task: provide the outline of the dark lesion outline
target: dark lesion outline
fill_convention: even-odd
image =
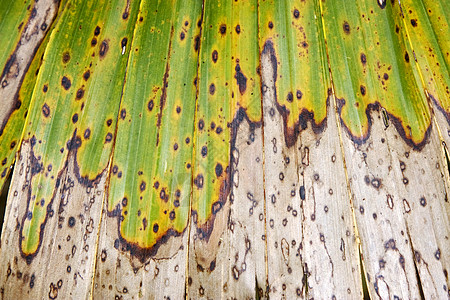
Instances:
[[[46,206],[46,212],[44,220],[40,225],[38,245],[35,251],[31,253],[24,253],[22,249],[23,235],[23,227],[28,215],[30,204],[32,200],[32,180],[34,176],[44,171],[44,167],[35,156],[33,149],[36,143],[36,139],[34,136],[28,140],[24,140],[23,143],[30,143],[30,152],[29,156],[30,164],[26,163],[27,166],[30,166],[31,177],[26,181],[29,182],[27,194],[26,209],[21,221],[19,231],[19,250],[22,258],[24,258],[27,264],[31,264],[33,260],[39,252],[42,245],[44,230],[49,217],[53,217],[54,213],[52,206],[61,184],[64,184],[66,177],[63,177],[67,170],[71,159],[73,159],[74,169],[74,174],[77,181],[81,186],[88,188],[93,188],[97,186],[108,169],[108,165],[92,179],[87,176],[81,176],[79,165],[77,158],[78,150],[81,146],[81,139],[77,134],[77,129],[75,129],[73,134],[66,144],[68,152],[67,156],[64,160],[63,167],[58,172],[56,176],[55,188],[49,202]]]

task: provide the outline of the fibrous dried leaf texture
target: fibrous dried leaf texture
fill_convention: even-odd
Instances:
[[[448,151],[449,135],[449,7],[445,1],[319,1],[228,0],[224,1],[132,0],[97,1],[85,0],[11,2],[3,0],[0,5],[0,40],[2,44],[0,88],[0,188],[14,165],[1,240],[0,292],[3,298],[139,299],[221,298],[348,299],[362,298],[366,291],[373,299],[449,299],[450,240]]]

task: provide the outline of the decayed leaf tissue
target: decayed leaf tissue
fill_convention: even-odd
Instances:
[[[0,0],[0,187],[7,195],[0,249],[0,291],[2,299],[218,299],[449,299],[450,243],[449,165],[450,121],[450,2],[443,0],[297,0],[192,0],[102,0]]]

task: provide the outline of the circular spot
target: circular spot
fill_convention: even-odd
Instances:
[[[122,49],[125,49],[127,44],[128,39],[126,38],[128,37],[124,37],[121,41],[121,45]],[[124,53],[124,50],[123,51]]]
[[[105,138],[105,143],[107,143],[111,142],[113,137],[111,133],[108,133]]]
[[[144,181],[142,181],[140,185],[140,190],[141,192],[145,191],[146,187],[146,182]]]
[[[79,100],[83,98],[84,94],[84,90],[81,88],[77,90],[76,96],[76,100]]]
[[[48,90],[48,85],[44,85],[43,87],[43,91],[45,94]]]
[[[209,91],[210,95],[214,95],[215,91],[215,86],[213,82],[209,87]]]
[[[216,63],[218,59],[218,54],[217,50],[214,50],[212,53],[212,59],[214,63]]]
[[[48,105],[45,102],[42,108],[42,112],[44,116],[45,117],[49,117],[50,113],[50,109]]]
[[[268,25],[269,29],[273,29],[274,26],[272,21],[269,21]]]
[[[344,21],[343,25],[343,29],[346,34],[350,34],[350,26],[348,22],[346,21]]]
[[[366,93],[366,89],[364,85],[361,85],[360,88],[361,95],[364,96]]]
[[[78,115],[76,112],[72,117],[72,122],[75,124],[78,120]]]
[[[420,200],[420,205],[424,207],[427,205],[427,202],[425,197],[421,197]]]
[[[151,112],[153,110],[154,104],[153,100],[150,100],[148,103],[148,110]]]
[[[104,57],[106,54],[109,48],[108,44],[106,40],[103,40],[100,47],[99,53],[100,57]]]
[[[185,34],[186,33],[182,32],[180,34],[180,40],[184,40],[185,38]]]
[[[71,58],[69,53],[68,52],[64,52],[63,55],[62,59],[64,64],[68,63],[70,61],[70,57]]]
[[[221,176],[223,172],[223,168],[221,164],[219,163],[217,163],[215,167],[215,173],[217,177],[220,177]]]
[[[360,58],[362,64],[365,65],[367,61],[366,56],[364,53],[361,53]]]
[[[204,126],[204,121],[201,119],[198,124],[198,126],[199,130],[203,130]]]
[[[90,77],[90,70],[87,70],[83,75],[84,80],[87,81]]]
[[[299,17],[299,10],[298,9],[294,9],[294,10],[293,14],[296,19],[300,18]]]
[[[226,26],[227,25],[224,24],[220,25],[220,26],[219,30],[222,35],[224,35],[226,32]]]
[[[203,188],[204,180],[203,176],[202,174],[198,174],[196,178],[194,179],[194,183],[198,189],[199,189]]]
[[[159,226],[156,222],[153,226],[153,232],[156,233],[157,233],[159,229]]]
[[[90,137],[91,132],[89,128],[87,129],[86,129],[84,133],[84,137],[85,139],[89,139]]]
[[[98,26],[97,25],[94,31],[94,35],[97,36],[100,34],[100,27]]]
[[[65,90],[68,90],[71,86],[71,82],[69,78],[65,76],[64,75],[61,81],[61,84]]]
[[[287,101],[291,103],[293,100],[293,96],[292,92],[289,92],[287,96]]]
[[[75,218],[73,216],[69,217],[68,224],[68,225],[70,228],[74,227],[74,226],[76,222]]]
[[[202,157],[206,157],[207,155],[207,147],[205,146],[203,146],[201,150]]]
[[[241,31],[239,23],[235,28],[236,33],[239,34],[240,34]]]

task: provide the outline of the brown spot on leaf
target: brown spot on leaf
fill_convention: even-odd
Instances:
[[[203,146],[201,150],[202,157],[206,157],[207,155],[207,147],[205,146]]]
[[[194,183],[198,189],[199,189],[203,188],[204,180],[204,179],[202,174],[198,174],[194,180]]]
[[[299,10],[298,9],[294,9],[294,10],[293,14],[296,19],[298,19],[300,15],[299,12]]]
[[[204,121],[201,119],[198,124],[198,126],[199,130],[203,130],[204,126]]]
[[[87,70],[83,75],[84,80],[87,81],[90,77],[90,70]]]
[[[71,87],[71,83],[70,79],[65,76],[64,75],[61,81],[61,84],[65,90],[67,90]]]
[[[242,72],[239,64],[237,64],[235,68],[236,73],[235,74],[234,78],[235,78],[239,87],[239,91],[242,96],[245,93],[247,85],[247,78]]]
[[[212,59],[214,63],[216,63],[218,59],[218,54],[217,50],[214,50],[212,53]]]
[[[69,62],[71,57],[70,56],[69,52],[64,52],[63,55],[62,59],[64,64],[65,64]]]
[[[344,21],[343,25],[343,29],[346,34],[350,34],[350,26],[348,22],[346,21]]]
[[[153,100],[150,100],[148,103],[148,110],[151,112],[152,111],[154,107],[154,103]]]
[[[88,128],[87,128],[84,133],[84,137],[85,139],[89,139],[90,138],[91,130]]]
[[[84,90],[81,88],[77,90],[76,96],[76,100],[79,100],[83,98],[84,94]]]
[[[105,138],[105,143],[108,143],[112,141],[112,136],[113,138],[112,133],[107,133],[107,134]]]
[[[199,50],[200,44],[200,37],[201,36],[197,35],[194,40],[194,50],[197,52]]]
[[[364,96],[366,93],[366,89],[364,85],[361,85],[360,88],[361,95]]]
[[[217,163],[215,167],[215,173],[217,177],[220,177],[221,176],[223,172],[223,168],[221,164],[219,163]]]
[[[103,40],[101,44],[99,54],[102,59],[105,55],[106,55],[109,48],[109,46],[106,40]]]
[[[286,100],[291,103],[293,102],[293,96],[292,92],[289,92],[287,95]]]
[[[98,26],[97,25],[94,31],[94,35],[97,36],[101,33],[100,32],[101,28]]]
[[[411,19],[411,24],[413,27],[417,27],[417,20],[415,19]]]
[[[226,32],[226,26],[225,24],[221,24],[219,28],[219,31],[221,35],[224,35]]]
[[[43,107],[42,108],[42,112],[44,116],[45,117],[49,117],[50,113],[50,109],[47,103],[44,103]]]
[[[215,87],[214,83],[211,83],[210,87],[209,85],[209,91],[210,95],[214,95],[215,91]]]
[[[239,34],[240,34],[241,31],[239,23],[235,28],[236,33]]]
[[[365,65],[367,62],[366,55],[363,53],[361,53],[360,58],[362,64]]]
[[[124,37],[121,41],[121,45],[122,49],[126,47],[128,39],[126,38],[128,37]]]
[[[140,185],[140,190],[141,192],[145,191],[146,187],[146,182],[144,181],[142,181]]]

